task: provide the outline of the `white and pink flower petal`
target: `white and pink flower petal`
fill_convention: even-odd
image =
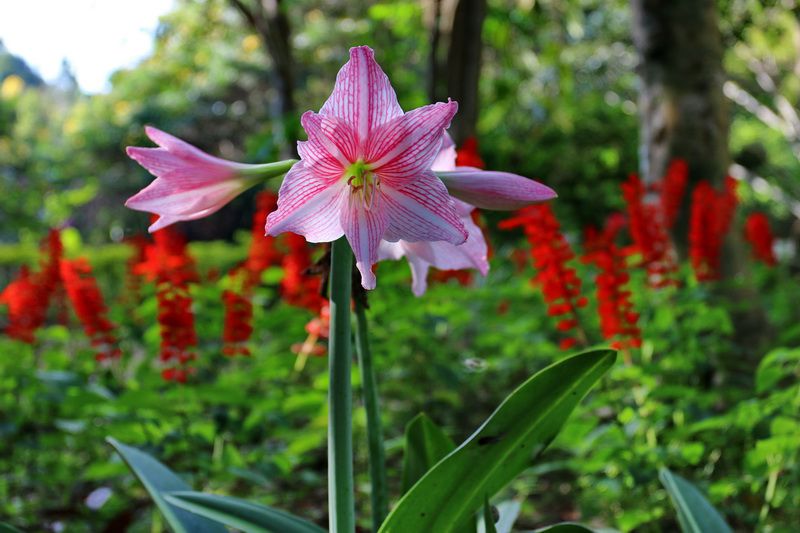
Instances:
[[[354,253],[356,261],[356,266],[360,273],[363,287],[369,290],[374,289],[376,285],[376,279],[371,267],[378,261],[378,249],[384,234],[389,224],[389,220],[382,204],[383,200],[380,194],[376,194],[371,205],[368,205],[359,198],[357,193],[351,193],[349,200],[341,216],[341,224],[348,241]]]
[[[458,167],[455,171],[437,172],[436,174],[446,186],[450,194],[457,198],[482,209],[499,210],[514,210],[524,206],[553,199],[558,195],[549,187],[533,180],[511,173],[496,171],[486,171],[464,167]]]
[[[373,50],[366,46],[350,48],[350,59],[340,70],[332,93],[320,110],[320,114],[332,115],[353,126],[360,142],[365,143],[372,131],[384,123],[403,113],[389,79],[375,60]]]
[[[445,103],[438,103],[415,109],[386,123],[371,136],[366,148],[366,159],[373,171],[379,174],[381,178],[393,183],[399,183],[430,169],[441,148],[445,130],[449,125],[458,108],[457,102],[452,101]]]
[[[278,205],[277,210],[268,215],[265,230],[268,235],[276,236],[284,232],[292,232],[302,235],[310,242],[329,242],[342,236],[343,232],[339,215],[345,205],[347,189],[346,183],[340,180],[331,181],[318,178],[309,172],[302,161],[293,166],[286,175],[279,191]]]
[[[456,245],[464,243],[467,238],[467,232],[445,187],[435,175],[429,171],[423,173],[416,179],[400,188],[394,188],[384,184],[382,190],[384,197],[383,205],[390,220],[390,224],[385,238],[390,241],[403,240],[411,242],[420,241],[446,241]]]

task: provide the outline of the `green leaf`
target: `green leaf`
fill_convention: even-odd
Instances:
[[[142,483],[164,516],[171,529],[176,533],[228,533],[225,528],[216,523],[174,506],[164,499],[163,493],[173,491],[192,490],[187,484],[165,466],[149,455],[135,448],[123,444],[111,437],[107,437],[107,441],[118,453]]]
[[[198,492],[173,492],[166,495],[166,500],[172,504],[186,510],[248,533],[325,533],[325,530],[312,523],[290,514],[273,508],[236,498],[220,496]]]
[[[407,424],[405,432],[404,456],[402,486],[403,493],[407,492],[422,476],[440,460],[455,449],[455,443],[424,413],[420,413]]]
[[[0,522],[0,533],[23,533],[22,531],[16,528],[15,527],[3,522]]]
[[[511,393],[479,429],[462,445],[439,462],[406,493],[381,527],[381,533],[404,533],[410,531],[428,531],[445,532],[452,531],[464,524],[482,506],[484,497],[491,497],[531,464],[555,437],[573,409],[593,385],[613,364],[617,354],[614,350],[602,349],[586,352],[570,357],[548,367],[532,377]]]
[[[707,500],[701,492],[688,481],[663,467],[659,473],[660,480],[666,489],[678,513],[678,517],[682,530],[686,533],[732,533],[732,529],[727,524],[722,516]]]

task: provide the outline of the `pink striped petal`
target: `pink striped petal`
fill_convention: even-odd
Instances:
[[[489,265],[487,256],[488,252],[488,247],[481,230],[471,219],[470,214],[474,207],[462,202],[456,201],[458,211],[462,216],[462,221],[469,234],[467,241],[463,244],[457,246],[444,241],[432,242],[407,242],[402,240],[397,242],[382,241],[379,247],[379,260],[407,258],[412,272],[412,292],[417,296],[423,295],[427,287],[427,275],[430,266],[445,270],[456,270],[472,268],[476,269],[484,276],[488,273]]]
[[[320,110],[321,115],[332,115],[353,126],[360,143],[365,143],[371,132],[387,121],[403,113],[397,101],[396,95],[386,75],[375,60],[373,50],[365,46],[350,48],[350,59],[341,69],[337,75],[335,86],[331,95]]]
[[[389,222],[388,218],[382,204],[383,200],[382,195],[378,193],[369,209],[364,204],[355,193],[350,195],[348,204],[342,213],[341,222],[346,237],[354,253],[356,261],[356,266],[361,274],[362,286],[368,290],[374,289],[376,285],[376,279],[372,269],[373,264],[378,261],[378,249]]]
[[[464,243],[467,237],[467,233],[452,200],[443,184],[432,172],[428,171],[421,174],[413,181],[399,188],[383,185],[382,190],[384,198],[383,206],[390,220],[390,224],[386,233],[386,239],[391,241],[402,240],[411,242],[418,241],[447,241],[456,245]]]
[[[445,103],[438,103],[415,109],[386,123],[371,136],[367,145],[366,158],[372,169],[384,179],[393,182],[403,181],[429,169],[441,148],[445,130],[449,125],[458,108],[457,102],[452,101]]]
[[[301,123],[308,136],[308,141],[298,143],[299,154],[309,170],[321,176],[340,178],[344,169],[357,159],[358,141],[353,130],[350,125],[333,116],[326,116],[307,111],[301,118]]]
[[[546,201],[554,198],[558,195],[550,188],[533,180],[511,173],[495,171],[485,171],[464,167],[458,167],[456,171],[444,172],[436,172],[437,176],[443,181],[451,195],[468,203],[480,208],[494,210],[514,210],[530,204]]]
[[[268,235],[276,236],[284,232],[292,232],[302,235],[310,242],[330,242],[342,236],[343,230],[339,220],[339,214],[345,204],[347,187],[343,180],[332,181],[319,178],[307,170],[302,161],[293,166],[286,175],[279,191],[278,209],[268,215],[265,230]]]

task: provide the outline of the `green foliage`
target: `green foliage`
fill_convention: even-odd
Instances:
[[[186,490],[190,487],[166,467],[150,456],[135,448],[123,444],[110,437],[106,440],[117,452],[121,456],[143,485],[164,516],[171,529],[176,533],[214,533],[225,532],[224,528],[213,522],[177,507],[165,500],[165,494],[169,492]]]
[[[452,451],[456,447],[453,442],[425,413],[420,413],[406,425],[403,459],[403,493],[405,493],[429,470],[440,460]]]
[[[458,448],[436,464],[405,494],[381,527],[381,532],[426,531],[453,531],[463,525],[479,508],[483,500],[494,495],[529,465],[532,456],[535,460],[557,434],[571,411],[592,386],[608,369],[616,358],[616,352],[609,350],[597,350],[570,357],[539,372],[512,392],[478,430]]]
[[[705,498],[699,490],[686,480],[666,469],[661,469],[659,477],[670,496],[677,512],[680,525],[684,533],[732,533],[732,529],[727,525],[719,513]]]
[[[326,530],[299,518],[279,510],[238,499],[193,492],[172,492],[165,496],[166,500],[177,506],[199,515],[248,533],[324,533]]]

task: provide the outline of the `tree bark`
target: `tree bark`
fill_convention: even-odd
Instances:
[[[428,93],[430,101],[442,101],[449,97],[458,102],[459,110],[449,131],[459,146],[467,138],[475,135],[479,106],[479,93],[478,89],[483,41],[481,37],[483,23],[486,16],[486,0],[428,0],[425,5],[430,33],[431,46],[429,56],[429,66]]]
[[[487,9],[486,0],[460,0],[455,11],[447,60],[447,84],[448,96],[459,103],[459,111],[452,124],[451,134],[459,146],[469,137],[475,136],[479,107],[479,82],[483,42],[482,37],[482,29]]]
[[[230,0],[231,4],[239,11],[249,25],[262,39],[268,56],[273,66],[275,74],[274,78],[278,96],[276,103],[276,121],[280,123],[280,128],[275,129],[286,138],[277,140],[280,145],[286,147],[284,156],[288,157],[296,155],[294,142],[296,138],[295,124],[297,113],[294,94],[295,86],[293,63],[290,39],[291,32],[288,19],[285,13],[286,5],[282,0],[259,0],[251,3],[246,0]]]
[[[670,161],[677,158],[685,159],[689,168],[689,186],[704,178],[719,186],[725,176],[730,162],[728,148],[729,117],[726,99],[723,94],[722,40],[718,26],[716,0],[631,0],[633,19],[633,39],[639,55],[638,71],[641,82],[639,102],[640,110],[640,163],[642,176],[648,183],[661,179]],[[676,237],[684,237],[688,228],[689,204],[686,200],[676,226]]]

